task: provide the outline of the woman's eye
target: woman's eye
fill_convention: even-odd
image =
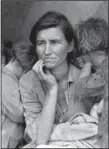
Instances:
[[[45,43],[43,41],[39,41],[38,40],[37,45],[43,45]]]
[[[58,44],[60,42],[56,40],[52,40],[51,43],[52,44]]]
[[[41,45],[42,43],[43,42],[38,42],[37,45]]]

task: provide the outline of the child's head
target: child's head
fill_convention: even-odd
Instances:
[[[86,19],[88,20],[82,21],[78,24],[76,26],[76,28],[75,28],[78,39],[79,45],[79,50],[80,54],[84,54],[90,51],[106,51],[108,48],[108,25],[104,19],[98,18],[90,18]]]
[[[37,59],[36,54],[35,48],[30,42],[24,41],[20,41],[16,42],[13,46],[12,51],[12,61],[17,60],[20,65],[23,69],[23,70],[27,70],[28,68],[32,67],[35,62],[36,62],[36,57]]]

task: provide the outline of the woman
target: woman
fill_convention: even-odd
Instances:
[[[72,27],[67,18],[63,14],[56,12],[48,12],[40,18],[35,24],[30,34],[30,40],[36,47],[36,52],[39,59],[34,66],[32,71],[30,71],[26,74],[20,79],[20,88],[24,110],[24,114],[26,122],[26,133],[30,138],[30,140],[35,141],[36,145],[44,144],[48,144],[52,131],[55,127],[57,125],[61,123],[67,122],[71,116],[80,112],[89,113],[92,106],[92,100],[89,100],[85,105],[81,100],[77,100],[75,94],[75,88],[76,82],[79,78],[80,70],[71,64],[71,59],[78,55],[77,41]]]
[[[24,125],[25,123],[23,115],[23,107],[21,101],[19,89],[19,80],[22,74],[30,69],[34,63],[35,57],[35,49],[30,43],[22,41],[15,43],[12,49],[12,57],[9,63],[6,65],[2,67],[2,148],[15,148],[19,142],[23,137],[24,131]]]

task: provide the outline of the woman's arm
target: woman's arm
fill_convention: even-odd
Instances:
[[[40,116],[40,120],[38,130],[36,142],[36,145],[42,144],[46,144],[48,141],[51,134],[51,130],[52,132],[55,117],[56,109],[57,99],[58,89],[58,85],[55,78],[47,68],[46,72],[43,71],[43,61],[41,60],[39,60],[35,65],[33,68],[33,69],[38,75],[40,79],[45,81],[48,91],[47,89],[46,97],[42,112]]]
[[[29,138],[30,140],[35,141],[36,139],[36,137],[38,130],[39,121],[42,109],[42,104],[40,103],[41,99],[44,100],[43,92],[41,86],[40,82],[37,77],[33,71],[31,71],[27,73],[22,76],[19,82],[20,89],[22,102],[23,103],[24,113],[25,120],[26,124],[25,133],[25,137]]]
[[[47,93],[44,106],[40,117],[40,121],[38,129],[37,139],[36,141],[36,145],[42,144],[46,144],[49,139],[49,138],[51,134],[51,130],[52,132],[55,116],[56,110],[57,96],[57,92],[58,88],[56,87],[53,88]]]

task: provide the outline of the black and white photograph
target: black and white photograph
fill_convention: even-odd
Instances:
[[[108,24],[108,1],[69,1],[59,0],[55,1],[49,0],[1,0],[1,82],[1,148],[13,148],[17,149],[28,148],[109,148],[108,143],[109,142],[108,137],[108,55],[109,51]]]

